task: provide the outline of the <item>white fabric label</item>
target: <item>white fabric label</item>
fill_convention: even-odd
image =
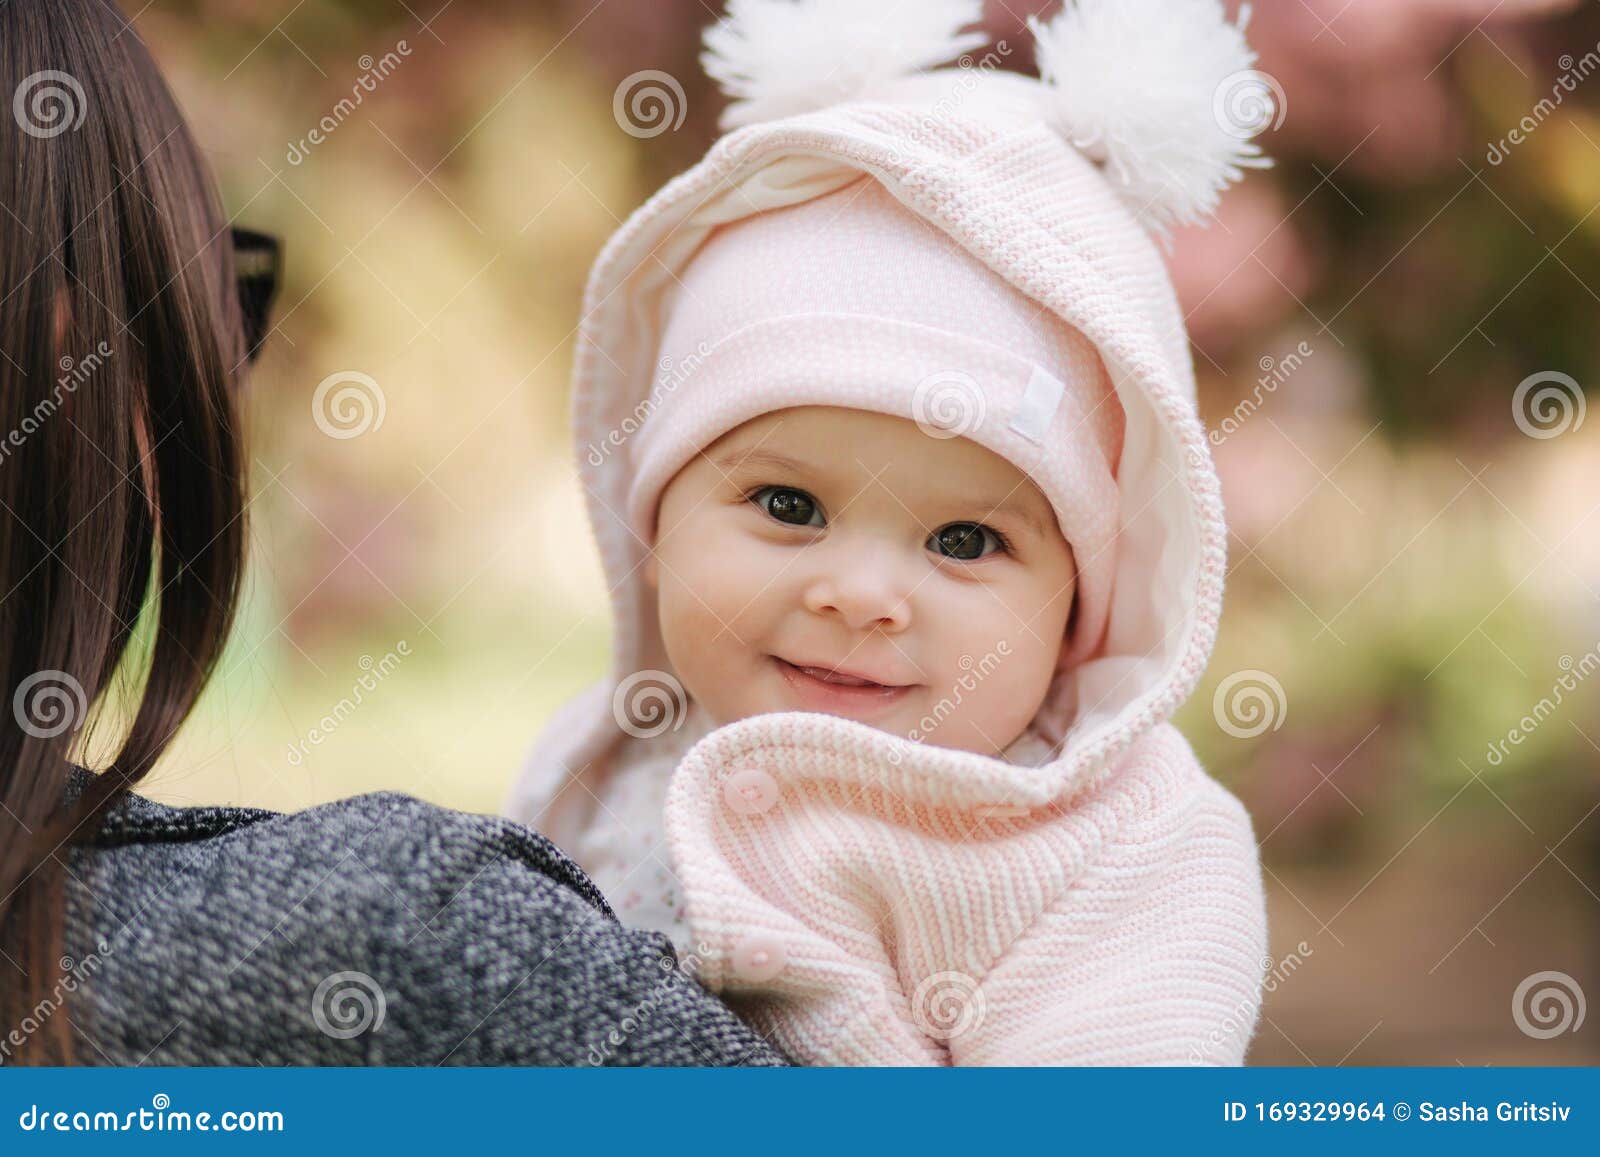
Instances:
[[[1009,423],[1009,428],[1036,444],[1041,443],[1064,393],[1065,384],[1036,364],[1026,386],[1024,394]]]

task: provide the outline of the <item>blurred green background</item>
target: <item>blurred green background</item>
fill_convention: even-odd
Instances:
[[[1226,610],[1211,673],[1178,720],[1208,765],[1253,811],[1270,889],[1272,975],[1252,1063],[1595,1063],[1600,1025],[1576,1022],[1576,1002],[1600,991],[1600,678],[1586,675],[1600,651],[1600,419],[1583,415],[1600,343],[1600,11],[1570,0],[1275,0],[1256,6],[1249,33],[1284,107],[1262,142],[1278,164],[1228,193],[1213,229],[1179,235],[1172,253],[1233,533]],[[460,809],[496,812],[529,742],[553,707],[604,672],[609,633],[607,597],[567,446],[566,385],[587,265],[627,213],[712,141],[720,100],[697,71],[698,36],[719,5],[692,1],[158,0],[126,9],[168,73],[220,177],[229,214],[286,239],[287,276],[271,341],[250,385],[253,569],[244,619],[220,677],[148,790],[166,801],[299,808],[373,789],[399,789]],[[619,85],[650,68],[682,84],[681,125],[628,133],[612,113]],[[315,419],[318,384],[351,372],[369,376],[384,400],[358,437],[331,437]],[[1030,70],[1023,18],[1050,5],[1012,0],[989,4],[990,30]],[[1556,973],[1573,1015],[1551,1033],[1541,972]],[[1573,687],[1552,710],[1522,724],[1565,675]],[[348,718],[324,718],[360,690]]]

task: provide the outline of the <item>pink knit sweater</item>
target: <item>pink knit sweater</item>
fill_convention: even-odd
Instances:
[[[869,733],[839,749],[809,715],[794,713],[723,727],[693,749],[674,775],[667,806],[668,833],[708,986],[721,991],[792,1055],[839,1064],[950,1064],[1015,1065],[1236,1063],[1243,1057],[1266,949],[1260,876],[1249,818],[1237,801],[1202,772],[1184,738],[1168,724],[1154,729],[1119,759],[1115,774],[1071,803],[1024,804],[1035,768],[1008,768],[979,787],[887,763]]]
[[[803,1062],[830,1064],[1239,1064],[1255,1027],[1267,942],[1262,879],[1249,818],[1239,803],[1205,773],[1169,718],[1196,685],[1212,648],[1221,607],[1227,533],[1208,440],[1198,417],[1184,322],[1158,249],[1092,162],[1039,118],[1035,81],[1012,75],[955,76],[930,73],[858,102],[736,130],[636,212],[605,248],[591,275],[574,379],[573,415],[582,479],[612,596],[616,627],[610,673],[557,714],[536,746],[506,810],[572,849],[625,814],[613,794],[653,759],[671,779],[661,822],[705,982]],[[1025,737],[999,758],[907,740],[844,718],[796,712],[759,715],[690,735],[679,703],[656,729],[627,724],[626,700],[644,678],[671,685],[651,589],[639,577],[646,547],[624,513],[635,472],[625,434],[648,411],[663,321],[670,313],[676,275],[717,224],[838,190],[864,173],[1094,345],[1127,417],[1117,478],[1104,641],[1093,655],[1062,667]],[[812,400],[800,378],[719,401],[719,424]],[[1010,401],[993,402],[1001,437]]]

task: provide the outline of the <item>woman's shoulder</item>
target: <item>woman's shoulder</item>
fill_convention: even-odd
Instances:
[[[544,837],[507,819],[456,812],[400,793],[363,795],[291,814],[236,808],[173,808],[135,796],[116,807],[92,841],[75,853],[85,864],[72,885],[81,947],[100,962],[85,990],[92,1012],[84,1058],[124,1063],[547,1063],[781,1064],[781,1059],[680,968],[665,937],[623,928],[582,870]]]
[[[609,905],[580,868],[550,840],[525,826],[503,818],[457,811],[403,793],[386,791],[360,795],[290,813],[231,806],[176,807],[160,804],[140,795],[124,795],[88,843],[97,849],[167,849],[174,858],[229,872],[244,858],[257,876],[314,876],[320,866],[326,873],[352,860],[362,864],[370,888],[383,884],[394,893],[427,892],[449,887],[489,870],[546,876],[609,916]],[[346,873],[335,872],[328,878],[359,887]]]

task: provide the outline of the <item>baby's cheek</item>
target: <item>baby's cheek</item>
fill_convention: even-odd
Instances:
[[[1024,618],[993,624],[993,629],[969,640],[962,653],[971,662],[960,662],[957,669],[967,690],[966,697],[984,717],[988,728],[1020,730],[1028,724],[1049,688],[1060,652],[1060,635],[1046,634],[1056,628],[1040,619],[1023,627]]]
[[[1007,747],[1025,731],[1037,712],[1049,686],[1049,674],[1036,662],[1024,663],[1024,657],[1015,653],[1004,658],[985,676],[983,666],[975,665],[969,674],[969,680],[976,679],[979,683],[973,691],[964,691],[965,742],[959,745],[988,754],[996,754]]]
[[[1047,655],[1037,641],[1024,635],[1021,639],[1010,639],[984,657],[974,668],[974,674],[983,680],[984,701],[1001,709],[1022,710],[1025,702],[1041,694],[1050,679],[1053,655]],[[986,663],[989,673],[984,675]]]
[[[777,609],[787,602],[792,604],[799,599],[804,571],[802,559],[792,547],[787,548],[762,541],[755,536],[741,535],[721,539],[703,555],[701,583],[695,591],[714,593],[715,601],[708,593],[706,601],[727,606],[730,615],[755,604],[753,615],[762,608]]]
[[[723,695],[718,674],[725,665],[726,649],[738,645],[734,635],[722,630],[716,614],[704,606],[684,587],[676,585],[669,590],[664,585],[660,607],[659,624],[669,660],[689,695],[715,710]]]
[[[762,588],[762,583],[753,581],[735,555],[711,545],[678,562],[670,562],[671,572],[663,568],[662,609],[664,617],[670,617],[672,632],[687,643],[697,641],[702,648],[725,647],[737,643],[733,632],[741,632],[742,623],[753,615],[750,602]]]
[[[662,587],[660,606],[662,631],[670,646],[701,651],[709,649],[720,625],[729,616],[721,610],[722,601],[714,589],[693,575],[680,575]]]

